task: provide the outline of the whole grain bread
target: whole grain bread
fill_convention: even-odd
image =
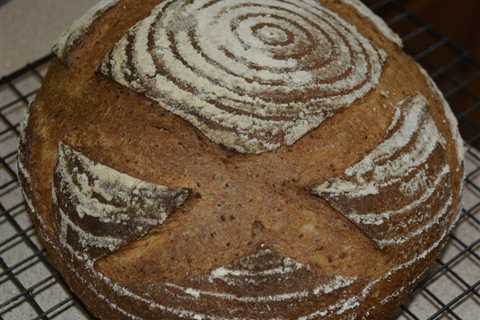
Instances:
[[[402,51],[400,38],[358,0],[143,0],[106,0],[91,9],[61,37],[54,49],[56,56],[22,129],[18,165],[19,177],[33,222],[52,262],[94,316],[103,319],[392,319],[440,252],[458,217],[463,182],[463,143],[450,107],[426,72]]]

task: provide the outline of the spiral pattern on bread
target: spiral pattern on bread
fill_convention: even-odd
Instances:
[[[153,10],[150,16],[136,24],[115,46],[103,62],[101,71],[119,83],[158,101],[161,106],[187,120],[213,141],[243,153],[260,153],[274,150],[283,145],[291,145],[341,108],[366,95],[378,83],[386,56],[383,50],[378,50],[353,26],[315,1],[264,0],[232,1],[219,0],[183,1],[164,1]]]

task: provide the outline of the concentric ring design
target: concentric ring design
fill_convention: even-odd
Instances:
[[[189,121],[213,141],[243,153],[260,153],[274,150],[283,145],[291,145],[342,107],[350,106],[354,101],[366,95],[378,83],[386,57],[385,51],[377,49],[351,25],[316,1],[304,0],[241,0],[235,1],[217,0],[181,1],[164,1],[153,10],[151,15],[133,27],[115,46],[102,63],[101,72],[119,83],[159,102],[161,106]]]

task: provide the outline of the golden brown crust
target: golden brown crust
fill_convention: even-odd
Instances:
[[[25,177],[21,178],[26,195],[32,202],[34,221],[54,264],[91,311],[101,319],[141,319],[214,317],[249,317],[266,318],[267,312],[286,318],[314,319],[325,314],[332,319],[346,319],[354,314],[359,319],[386,319],[408,295],[410,289],[437,256],[457,215],[463,169],[442,103],[414,62],[352,8],[337,1],[320,1],[323,5],[357,27],[374,46],[385,51],[388,57],[377,87],[347,108],[339,111],[294,144],[261,154],[242,154],[228,150],[210,140],[189,122],[159,107],[158,103],[115,83],[97,71],[105,56],[130,27],[146,16],[159,1],[141,1],[123,0],[95,21],[87,33],[69,52],[67,65],[58,60],[54,61],[33,107],[22,149],[21,162],[31,175],[31,189]],[[347,211],[353,209],[360,212],[369,205],[368,199],[354,200],[313,196],[311,190],[316,186],[345,176],[346,171],[360,162],[393,134],[388,129],[400,131],[401,123],[392,125],[398,106],[403,100],[424,96],[427,115],[443,140],[422,166],[430,182],[444,165],[448,167],[443,191],[432,200],[432,205],[421,209],[420,214],[433,219],[450,198],[451,204],[439,221],[426,228],[427,222],[418,220],[410,226],[394,229],[394,225],[407,221],[408,215],[382,227],[365,229],[349,220]],[[79,243],[72,230],[68,241],[60,241],[62,213],[51,201],[60,142],[92,160],[142,181],[157,185],[192,190],[193,194],[164,221],[139,239],[137,235],[108,254],[93,255],[69,244]],[[251,280],[247,275],[238,283],[228,277],[216,281],[211,278],[215,270],[238,269],[241,259],[257,253],[265,247],[276,255],[269,260],[280,262],[269,269],[288,271],[289,278],[281,282],[267,277],[261,279],[256,290],[243,286]],[[407,196],[402,196],[393,188],[381,193],[367,210],[389,210],[393,200],[405,206],[421,196],[426,186]],[[380,237],[394,238],[422,228],[426,231],[401,244],[402,250],[384,249],[373,240]],[[287,293],[300,292],[306,281],[318,286],[309,288],[304,296],[282,300]],[[72,203],[61,192],[57,192],[61,205],[67,207]],[[409,154],[415,142],[410,142],[395,155]],[[326,286],[336,279],[335,290],[324,292]],[[289,267],[281,263],[282,259],[297,262]],[[251,262],[253,269],[263,263]],[[309,272],[294,274],[303,268]],[[167,287],[165,283],[183,287]],[[227,294],[227,298],[214,295]]]

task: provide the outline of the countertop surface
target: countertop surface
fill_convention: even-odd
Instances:
[[[8,74],[50,52],[52,46],[56,39],[69,24],[94,4],[98,0],[0,0],[0,77],[4,75]]]

